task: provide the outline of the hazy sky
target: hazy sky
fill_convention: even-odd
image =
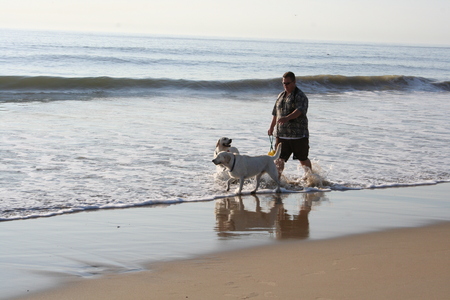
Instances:
[[[121,32],[159,34],[256,38],[306,39],[325,40],[439,44],[450,45],[450,0],[444,0],[273,0],[238,0],[214,1],[192,0],[34,0],[0,0],[0,28],[41,29],[86,31]]]

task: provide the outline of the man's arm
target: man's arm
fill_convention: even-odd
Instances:
[[[272,136],[273,134],[274,128],[276,124],[276,120],[277,120],[276,116],[273,116],[272,121],[269,128],[268,133],[269,136]]]
[[[298,109],[295,109],[292,113],[284,117],[281,117],[278,121],[278,123],[283,124],[289,121],[290,120],[294,119],[300,116],[301,116],[302,112]]]

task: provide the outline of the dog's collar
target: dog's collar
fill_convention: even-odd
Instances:
[[[229,172],[232,172],[234,169],[236,161],[236,156],[237,155],[233,154],[233,163],[231,169],[230,168]]]

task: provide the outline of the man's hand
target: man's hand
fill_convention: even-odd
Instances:
[[[278,119],[278,123],[282,125],[283,124],[284,124],[289,121],[288,117],[280,117],[282,118]]]

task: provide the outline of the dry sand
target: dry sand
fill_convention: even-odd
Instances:
[[[152,271],[147,271],[122,275],[109,275],[99,279],[91,279],[72,282],[55,290],[33,295],[23,299],[109,299],[298,299],[450,299],[450,222],[419,228],[407,228],[319,241],[284,242],[269,246],[216,254],[194,259],[149,266]]]

